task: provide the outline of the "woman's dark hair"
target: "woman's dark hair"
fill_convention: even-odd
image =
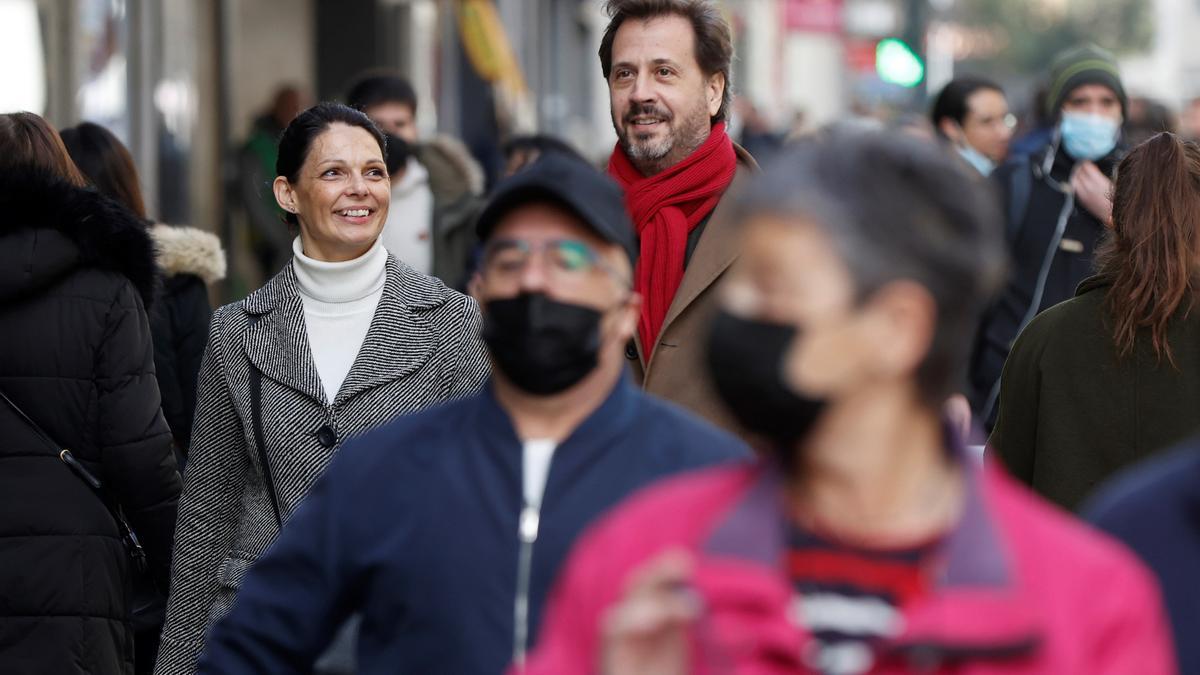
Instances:
[[[1132,150],[1119,164],[1114,185],[1112,229],[1097,253],[1097,270],[1112,283],[1105,302],[1112,318],[1113,335],[1119,358],[1132,354],[1138,332],[1148,328],[1153,349],[1160,360],[1164,356],[1175,365],[1167,337],[1168,324],[1179,309],[1190,311],[1196,298],[1197,284],[1198,229],[1200,225],[1200,146],[1191,141],[1182,141],[1172,133],[1160,133]]]
[[[18,168],[23,169],[31,168],[47,172],[78,187],[86,186],[87,182],[69,155],[58,132],[40,116],[27,112],[0,114],[0,169]]]
[[[745,195],[740,205],[743,216],[765,214],[811,222],[830,239],[853,279],[857,298],[862,302],[893,281],[907,280],[922,286],[936,302],[936,324],[929,350],[915,376],[923,400],[938,408],[963,383],[979,317],[1001,285],[1005,275],[1003,227],[998,218],[1001,209],[988,188],[961,171],[955,162],[932,143],[886,131],[832,130],[786,147]]]
[[[726,119],[732,96],[731,66],[733,57],[733,47],[730,27],[718,9],[708,0],[608,0],[604,9],[611,19],[603,34],[599,52],[603,76],[607,82],[612,69],[613,47],[617,31],[626,20],[644,20],[673,15],[683,17],[689,21],[694,31],[694,55],[703,73],[708,77],[720,72],[724,78],[724,91],[721,105],[716,115],[712,117],[713,123]]]
[[[147,216],[136,167],[131,154],[115,135],[103,127],[88,121],[73,127],[62,129],[61,136],[65,147],[79,169],[98,192],[121,203],[144,220]]]
[[[360,111],[339,103],[322,102],[302,112],[294,118],[280,136],[276,168],[276,174],[285,178],[294,185],[298,182],[300,171],[316,138],[334,124],[343,124],[364,129],[376,140],[385,161],[387,157],[387,145],[384,135],[371,119]],[[294,226],[300,224],[295,213],[285,213],[285,221]]]
[[[961,126],[969,112],[968,105],[968,99],[977,92],[983,90],[991,90],[1003,94],[1003,89],[993,81],[979,77],[961,77],[953,80],[946,85],[935,98],[930,114],[930,120],[939,136],[945,136],[940,127],[941,120],[949,118]]]

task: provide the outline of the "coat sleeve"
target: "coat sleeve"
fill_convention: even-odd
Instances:
[[[1119,675],[1127,673],[1138,673],[1144,675],[1175,675],[1178,669],[1169,626],[1157,584],[1151,575],[1131,554],[1126,554],[1124,564],[1104,574],[1104,592],[1092,594],[1099,606],[1087,613],[1096,629],[1090,632],[1090,648],[1085,651],[1091,661],[1083,671],[1095,675]]]
[[[1034,474],[1041,379],[1039,369],[1039,360],[1030,329],[1035,329],[1036,320],[1026,330],[1013,346],[1003,369],[996,424],[988,440],[988,451],[996,453],[1012,476],[1028,486],[1033,484]]]
[[[172,315],[174,346],[174,368],[178,383],[181,407],[177,425],[172,426],[182,451],[186,455],[190,442],[196,404],[197,383],[212,315],[206,286],[199,277],[191,276],[180,291],[178,304]]]
[[[358,525],[377,525],[371,516],[352,513],[355,497],[366,492],[356,474],[371,473],[358,467],[361,453],[353,441],[343,449],[288,522],[277,541],[246,574],[231,613],[214,626],[199,661],[198,672],[228,675],[266,673],[310,673],[314,662],[334,638],[339,628],[359,604],[361,567],[355,563],[368,549],[369,534],[357,534]]]
[[[230,550],[236,531],[240,503],[250,463],[242,422],[232,402],[223,353],[223,310],[214,316],[199,378],[195,428],[180,507],[172,569],[171,589],[160,649],[155,672],[164,675],[183,675],[193,671],[196,658],[202,647],[209,620],[219,589],[218,573]]]
[[[490,375],[491,367],[487,351],[481,336],[482,320],[478,306],[474,299],[464,298],[465,302],[461,312],[462,318],[455,331],[457,338],[452,344],[456,358],[449,378],[447,400],[454,400],[475,394],[480,390]]]
[[[123,285],[108,312],[104,339],[98,351],[96,378],[98,393],[99,438],[104,480],[145,546],[151,567],[159,582],[165,587],[180,488],[180,480],[171,446],[171,435],[161,413],[160,396],[154,370],[153,349],[146,312],[131,284]]]

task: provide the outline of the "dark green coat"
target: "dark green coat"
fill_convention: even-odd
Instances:
[[[1118,360],[1105,301],[1110,285],[1097,276],[1082,283],[1075,298],[1047,310],[1034,319],[1018,338],[1003,369],[998,421],[989,440],[990,450],[1000,457],[1014,476],[1047,498],[1072,510],[1102,481],[1121,468],[1187,438],[1200,427],[1200,311],[1178,312],[1166,333],[1176,364],[1156,357],[1147,334],[1138,336],[1133,354]]]

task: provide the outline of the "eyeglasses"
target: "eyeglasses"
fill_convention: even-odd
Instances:
[[[498,239],[488,243],[483,252],[482,270],[485,275],[497,282],[516,282],[532,260],[537,258],[551,285],[578,283],[598,271],[609,274],[628,287],[629,281],[609,264],[590,246],[582,241],[567,239],[558,239],[536,242],[513,239]]]

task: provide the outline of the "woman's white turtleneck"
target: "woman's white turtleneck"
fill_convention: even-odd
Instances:
[[[301,241],[298,236],[293,243],[293,265],[304,309],[304,318],[312,355],[329,404],[334,401],[360,350],[383,292],[386,275],[387,252],[379,239],[363,256],[346,262],[329,262],[316,260],[303,254]]]

